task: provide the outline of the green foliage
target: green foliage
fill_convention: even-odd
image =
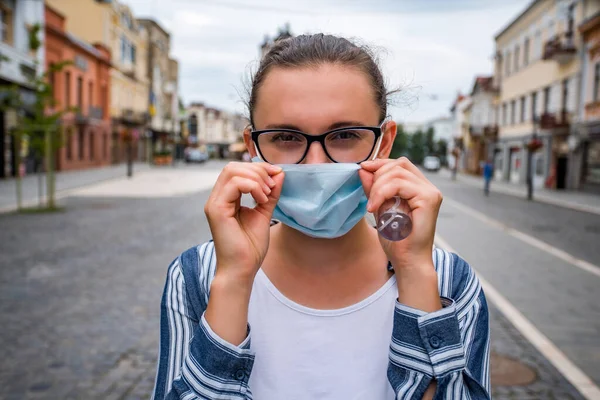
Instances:
[[[41,29],[41,25],[39,24],[34,24],[29,30],[29,47],[31,51],[36,52],[39,48],[41,46],[41,42],[38,37],[38,33],[39,33]]]
[[[413,163],[418,165],[422,164],[423,160],[426,155],[427,151],[426,135],[420,130],[419,130],[410,136],[409,153],[409,158]]]
[[[390,157],[395,159],[399,158],[403,156],[408,156],[409,142],[409,137],[406,132],[404,132],[402,125],[398,124],[396,137],[391,150]]]

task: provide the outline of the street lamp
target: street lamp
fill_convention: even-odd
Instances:
[[[533,119],[533,131],[532,138],[526,143],[527,153],[527,200],[533,200],[533,179],[534,169],[532,166],[532,159],[533,153],[540,149],[543,145],[542,141],[538,137],[537,131],[539,119],[536,115]]]

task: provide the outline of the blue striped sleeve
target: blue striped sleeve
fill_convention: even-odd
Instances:
[[[456,255],[436,248],[434,252],[434,261],[438,275],[438,283],[443,309],[432,313],[427,313],[396,302],[388,370],[388,378],[397,395],[397,399],[420,399],[432,381],[436,380],[436,399],[490,399],[489,364],[489,326],[487,304],[479,282],[473,271],[465,261]]]
[[[189,250],[176,259],[169,267],[161,304],[160,341],[158,365],[153,400],[174,399],[252,399],[252,394],[248,386],[248,382],[254,361],[254,355],[250,349],[250,331],[242,344],[238,346],[226,342],[213,332],[204,317],[205,306],[203,285],[199,284],[206,271],[213,263],[214,253],[208,250],[206,245]]]

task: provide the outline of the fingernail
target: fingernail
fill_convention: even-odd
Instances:
[[[275,165],[271,165],[271,170],[276,173],[278,173],[282,171],[282,168],[279,166]]]
[[[267,182],[270,188],[273,188],[276,184],[274,180],[270,177],[268,177]]]
[[[370,212],[372,204],[370,200],[369,200],[367,204],[367,211]]]

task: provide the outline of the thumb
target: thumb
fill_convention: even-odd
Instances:
[[[283,171],[271,176],[271,177],[275,182],[275,186],[273,187],[271,192],[268,196],[268,202],[263,204],[258,204],[256,208],[259,211],[264,215],[271,219],[272,215],[280,196],[285,177],[285,173]]]
[[[370,192],[373,184],[374,178],[374,174],[370,172],[363,169],[359,170],[359,176],[361,180],[365,194],[366,194],[367,198],[370,196]]]

